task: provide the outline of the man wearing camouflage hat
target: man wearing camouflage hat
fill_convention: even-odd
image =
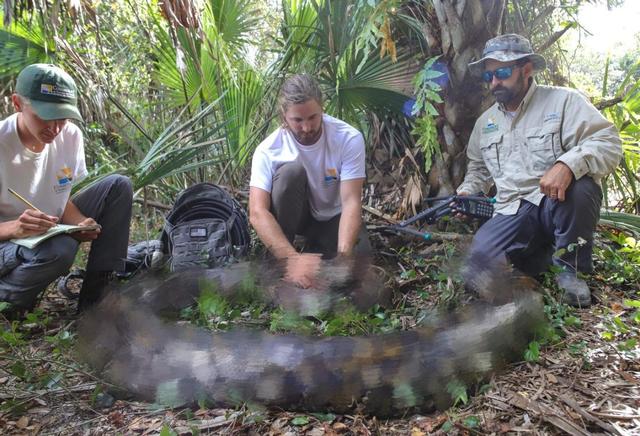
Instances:
[[[555,278],[563,293],[563,302],[582,308],[591,304],[591,295],[587,284],[577,273],[592,272],[592,242],[602,200],[600,181],[617,167],[622,153],[620,138],[613,124],[604,118],[590,102],[574,89],[536,85],[534,75],[546,67],[545,58],[532,51],[529,41],[520,35],[508,34],[491,39],[486,43],[481,60],[469,64],[470,71],[484,82],[496,99],[496,103],[479,117],[475,125],[467,146],[468,166],[466,177],[457,190],[460,195],[481,192],[488,193],[494,184],[497,189],[495,215],[479,229],[472,244],[470,256],[472,263],[493,259],[509,261],[524,272],[534,275],[541,273],[552,263],[563,269]]]
[[[80,293],[79,309],[85,308],[98,300],[113,271],[123,268],[123,260],[126,256],[131,215],[132,189],[129,179],[118,175],[109,176],[70,199],[71,187],[87,175],[82,131],[69,120],[83,121],[77,107],[77,88],[72,78],[60,68],[46,64],[33,64],[23,69],[18,76],[12,100],[16,113],[0,122],[0,302],[9,302],[15,315],[34,308],[38,296],[50,283],[69,269],[73,262],[80,242],[92,241],[85,278]],[[11,240],[42,234],[58,224],[85,225],[99,224],[101,229],[54,236],[31,249],[15,244]],[[26,200],[11,193],[10,189]]]

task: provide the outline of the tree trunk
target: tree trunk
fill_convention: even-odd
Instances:
[[[466,168],[466,158],[465,149],[476,119],[488,106],[485,99],[486,93],[479,79],[471,76],[467,66],[469,62],[480,58],[485,42],[496,35],[499,31],[506,0],[432,0],[440,31],[440,38],[434,38],[430,35],[432,41],[440,45],[439,50],[448,64],[449,80],[442,112],[442,120],[438,122],[442,156],[436,160],[430,172],[429,181],[433,191],[440,195],[451,194],[463,180]]]

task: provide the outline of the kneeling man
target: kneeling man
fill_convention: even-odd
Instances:
[[[370,245],[361,219],[361,197],[365,174],[365,147],[362,133],[346,123],[323,113],[323,98],[317,82],[309,75],[295,75],[286,80],[280,93],[279,104],[283,124],[258,146],[253,156],[249,197],[250,220],[258,236],[273,255],[279,259],[286,259],[288,279],[304,287],[311,286],[320,261],[319,253],[328,259],[337,255],[365,254],[370,252]],[[292,245],[296,234],[306,236],[305,253],[298,253]]]

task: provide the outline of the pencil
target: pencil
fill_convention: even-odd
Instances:
[[[8,187],[8,191],[21,201],[30,208],[35,210],[41,212],[41,211],[26,199],[12,189]]]

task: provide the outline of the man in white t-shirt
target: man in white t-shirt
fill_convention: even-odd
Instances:
[[[0,301],[12,304],[14,315],[32,309],[37,302],[38,295],[57,277],[67,272],[74,260],[80,241],[92,241],[84,281],[80,292],[79,309],[88,307],[99,299],[113,271],[122,270],[127,249],[132,199],[132,187],[128,178],[117,175],[106,177],[70,200],[71,187],[87,175],[82,132],[70,119],[82,121],[77,105],[77,88],[72,78],[58,67],[46,64],[34,64],[25,68],[18,76],[12,100],[16,113],[0,122]],[[10,240],[41,234],[59,223],[77,225],[99,224],[102,229],[55,236],[30,250],[15,244]],[[38,209],[30,208],[8,190],[12,189]]]
[[[257,148],[253,156],[249,198],[250,220],[259,237],[271,253],[278,259],[286,259],[287,275],[290,280],[304,287],[311,286],[319,265],[321,253],[326,258],[370,252],[370,245],[361,219],[361,197],[365,174],[365,147],[362,133],[346,123],[323,113],[322,94],[316,81],[308,75],[295,75],[285,81],[280,94],[279,103],[283,125],[267,137]],[[298,253],[292,245],[296,233],[306,237],[305,253]]]

